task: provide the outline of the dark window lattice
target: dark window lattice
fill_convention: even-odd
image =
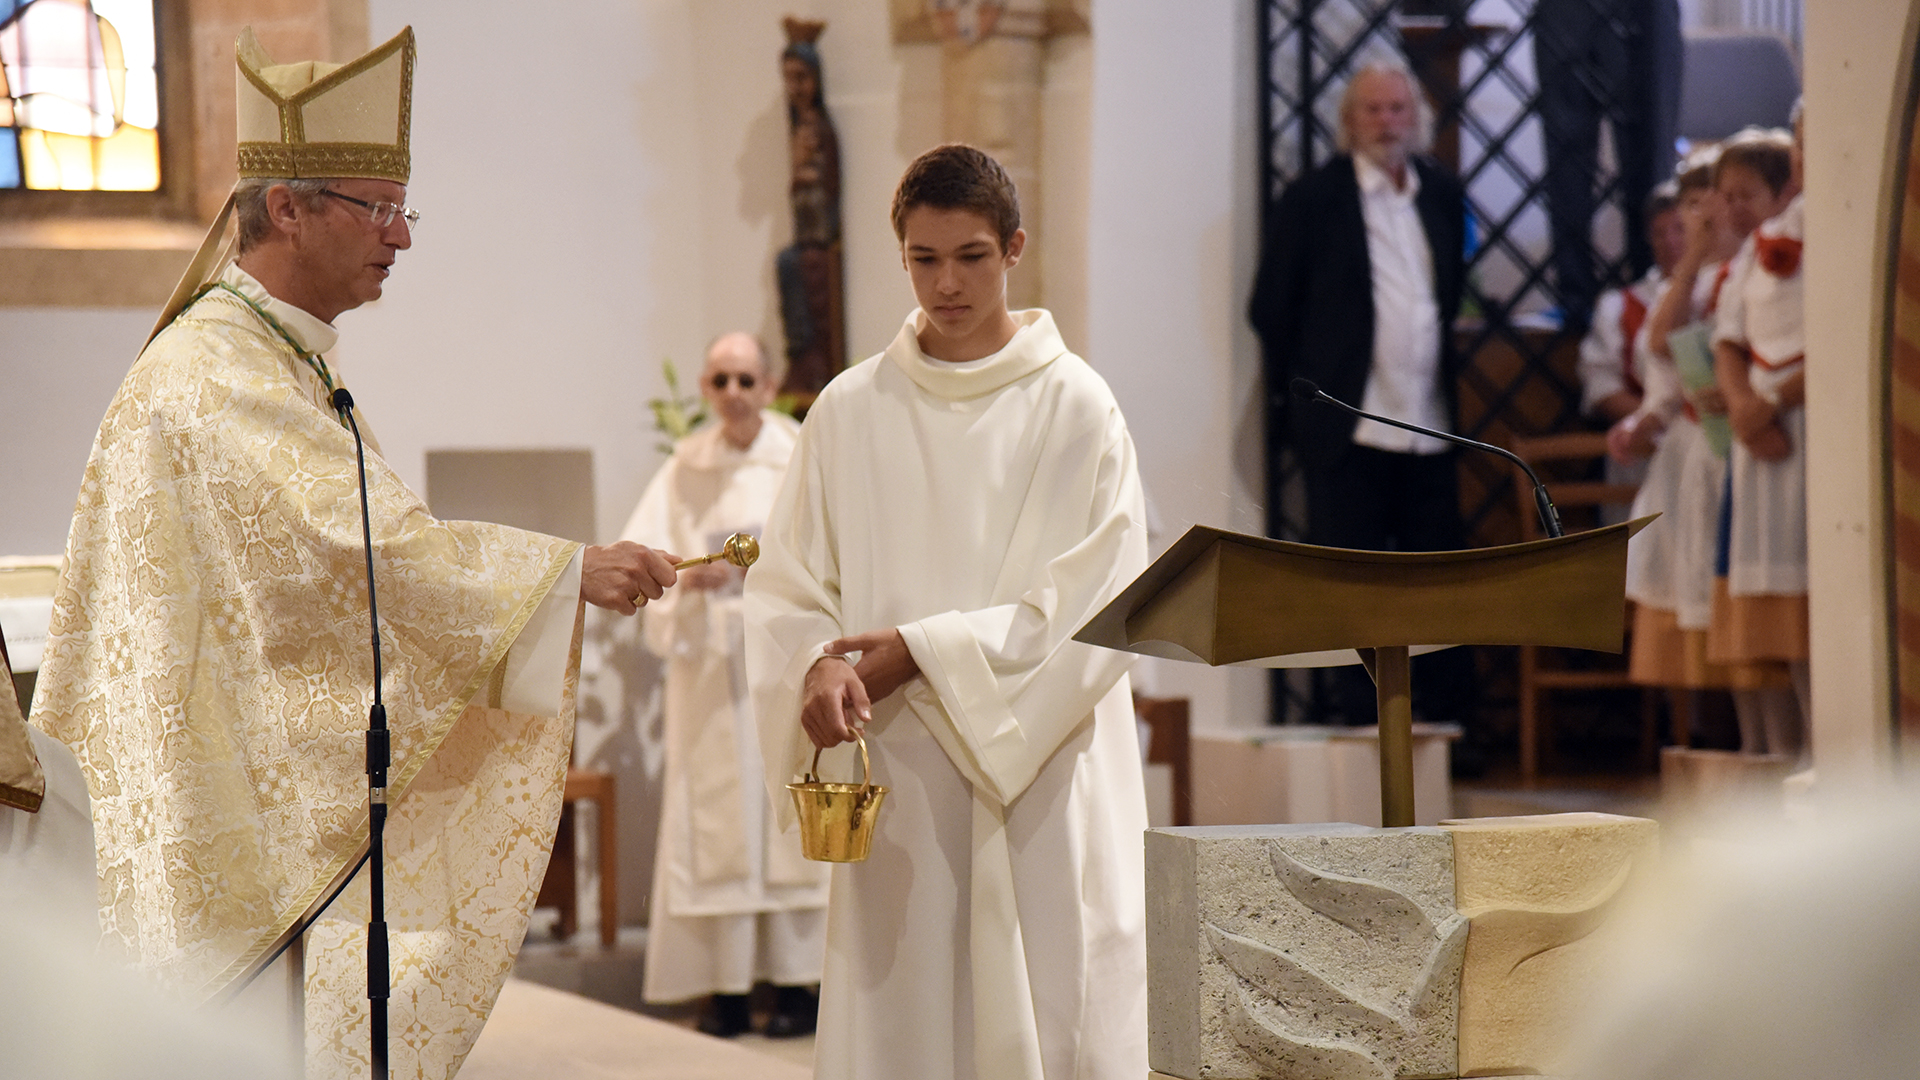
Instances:
[[[1461,383],[1462,434],[1498,444],[1522,436],[1580,428],[1580,392],[1574,369],[1579,334],[1548,317],[1566,306],[1552,268],[1540,103],[1532,50],[1537,12],[1533,0],[1481,0],[1468,10],[1450,3],[1393,3],[1386,0],[1258,0],[1263,47],[1260,162],[1267,209],[1294,177],[1334,155],[1339,96],[1354,68],[1377,52],[1397,56],[1415,69],[1435,106],[1436,156],[1457,155],[1457,171],[1467,189],[1474,249],[1469,256],[1467,294],[1455,341],[1469,359]],[[1508,465],[1495,458],[1466,452],[1461,461],[1463,512],[1472,542],[1485,546],[1518,539],[1518,507]],[[1593,179],[1596,209],[1585,253],[1603,287],[1629,279],[1621,180],[1610,147],[1603,147]],[[1275,679],[1276,721],[1312,717],[1312,681],[1304,673],[1283,673]],[[1496,711],[1512,703],[1511,659],[1502,651],[1483,657],[1482,699]],[[1290,456],[1267,465],[1282,472],[1285,490],[1280,536],[1297,540],[1304,534],[1298,477]],[[1626,36],[1639,32],[1616,16],[1617,0],[1575,0],[1589,5],[1605,32]],[[1602,107],[1609,139],[1625,104],[1608,100],[1608,87],[1595,79],[1589,87]],[[1441,55],[1457,47],[1457,65],[1452,71]]]

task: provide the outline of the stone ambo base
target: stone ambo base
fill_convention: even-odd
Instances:
[[[1175,1080],[1262,1080],[1308,1076],[1339,1080],[1397,1080],[1548,1073],[1557,1065],[1568,1022],[1578,1011],[1600,955],[1593,933],[1606,920],[1636,870],[1650,864],[1657,850],[1657,824],[1600,813],[1447,821],[1440,826],[1385,830],[1345,824],[1195,827],[1151,830],[1147,835],[1150,1065]]]

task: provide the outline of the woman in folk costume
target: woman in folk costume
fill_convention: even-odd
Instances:
[[[1684,254],[1688,240],[1680,205],[1680,190],[1676,181],[1669,180],[1657,185],[1648,198],[1644,213],[1655,262],[1642,277],[1626,286],[1607,289],[1595,304],[1591,326],[1581,345],[1577,367],[1582,389],[1582,414],[1614,424],[1635,412],[1644,400],[1643,378],[1647,366],[1640,333],[1667,280]]]
[[[699,1029],[724,1038],[748,1031],[748,993],[756,981],[770,981],[779,989],[766,1034],[777,1038],[805,1034],[814,1028],[815,1003],[810,986],[819,981],[825,942],[828,867],[802,858],[796,833],[781,833],[766,786],[758,735],[746,681],[741,598],[745,571],[722,561],[681,571],[678,588],[648,608],[643,622],[648,647],[666,660],[663,802],[650,911],[644,994],[650,1002],[669,1003],[713,995]],[[761,534],[800,429],[791,418],[768,409],[778,387],[763,347],[748,334],[724,334],[710,346],[698,386],[716,420],[681,440],[648,487],[622,538],[674,551],[717,551],[731,533]]]
[[[1716,446],[1704,425],[1724,425],[1725,401],[1712,381],[1682,384],[1670,337],[1685,328],[1701,340],[1720,304],[1731,262],[1744,234],[1759,222],[1749,200],[1724,198],[1718,187],[1722,147],[1709,147],[1683,161],[1679,177],[1688,233],[1687,249],[1648,320],[1645,334],[1648,390],[1642,409],[1615,426],[1609,438],[1615,454],[1639,454],[1654,446],[1647,474],[1634,505],[1633,516],[1661,512],[1662,521],[1636,538],[1629,554],[1627,593],[1636,604],[1630,671],[1635,682],[1687,692],[1686,700],[1675,699],[1675,727],[1690,727],[1701,690],[1730,689],[1743,730],[1760,722],[1771,699],[1786,686],[1784,670],[1764,664],[1721,664],[1708,659],[1707,632],[1711,617],[1717,528],[1727,466],[1723,448]],[[1767,145],[1746,137],[1728,143],[1733,169],[1746,169],[1745,159],[1768,154]],[[1703,357],[1696,378],[1707,375]]]
[[[552,845],[571,742],[581,600],[628,614],[675,578],[669,559],[632,545],[590,546],[488,523],[436,520],[368,441],[363,505],[350,420],[364,425],[327,361],[338,315],[377,298],[418,217],[405,206],[414,43],[410,28],[350,64],[273,64],[247,29],[238,40],[239,183],[103,418],[80,489],[35,703],[34,723],[74,748],[91,790],[104,934],[131,961],[194,1002],[230,995],[287,943],[304,1002],[308,1077],[365,1076],[369,1072],[368,883],[355,869],[368,846],[369,801],[384,800],[391,986],[389,1060],[396,1078],[451,1076],[474,1043],[519,948]],[[384,701],[393,758],[384,792],[369,792],[367,728],[375,681],[365,581],[369,559],[378,584]],[[238,220],[238,256],[228,265],[222,243],[230,216]],[[337,902],[324,908],[333,885],[351,881]]]
[[[1581,344],[1577,370],[1582,389],[1582,413],[1612,425],[1634,415],[1645,402],[1647,372],[1650,363],[1642,330],[1667,281],[1685,250],[1686,238],[1677,183],[1670,179],[1656,186],[1647,199],[1644,215],[1655,262],[1641,278],[1626,286],[1607,289],[1595,304],[1591,326]],[[1638,486],[1646,477],[1647,455],[1610,455],[1604,474],[1608,482]],[[1619,521],[1627,507],[1615,505],[1603,509],[1603,522]]]
[[[1145,567],[1144,509],[1131,440],[1110,390],[1086,363],[1068,351],[1046,310],[1007,311],[1006,282],[1025,245],[1014,186],[996,161],[974,148],[949,144],[910,164],[895,195],[893,223],[919,306],[886,350],[834,378],[811,409],[747,586],[748,657],[771,783],[793,780],[816,747],[838,747],[864,728],[875,782],[889,786],[868,861],[835,866],[815,1065],[820,1080],[1070,1080],[1146,1073],[1144,791],[1124,656],[1073,642],[1070,637]],[[836,778],[859,771],[850,750],[833,749],[822,764]]]
[[[1709,651],[1721,662],[1785,662],[1794,692],[1777,695],[1757,736],[1764,739],[1763,752],[1794,757],[1803,754],[1806,717],[1810,714],[1804,383],[1801,164],[1798,121],[1784,168],[1774,167],[1760,178],[1767,185],[1753,200],[1772,211],[1746,241],[1734,261],[1714,332],[1716,370],[1734,433],[1722,543],[1723,578],[1716,585]]]
[[[1630,673],[1635,683],[1672,688],[1675,727],[1688,726],[1693,712],[1692,691],[1726,687],[1728,674],[1705,661],[1705,631],[1710,610],[1713,540],[1725,462],[1710,445],[1699,421],[1721,411],[1718,393],[1710,387],[1690,391],[1682,382],[1669,343],[1669,334],[1708,316],[1715,304],[1725,265],[1740,243],[1711,184],[1717,147],[1699,150],[1682,163],[1677,178],[1686,245],[1653,304],[1637,343],[1646,391],[1639,406],[1609,430],[1609,448],[1615,459],[1647,461],[1630,516],[1662,515],[1655,526],[1636,536],[1629,550],[1627,594],[1635,603]]]

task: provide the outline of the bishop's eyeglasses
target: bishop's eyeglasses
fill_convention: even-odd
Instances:
[[[375,228],[382,231],[388,228],[398,216],[404,219],[410,231],[417,228],[420,218],[419,211],[405,206],[383,201],[371,202],[349,196],[331,189],[322,189],[322,194],[364,208],[368,213]]]

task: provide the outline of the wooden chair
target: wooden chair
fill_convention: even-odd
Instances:
[[[615,824],[615,778],[611,772],[569,767],[563,795],[563,808],[550,862],[534,907],[556,907],[560,913],[560,935],[570,939],[577,931],[579,922],[576,867],[575,804],[580,801],[594,802],[598,812],[600,936],[603,947],[611,948],[615,943],[619,927],[617,834]]]
[[[1582,475],[1589,475],[1606,456],[1606,438],[1603,432],[1577,432],[1514,439],[1509,449],[1540,472],[1557,507],[1562,510],[1589,511],[1597,518],[1600,506],[1631,503],[1637,490],[1635,485],[1585,479],[1556,481],[1551,474],[1575,465]],[[1632,688],[1624,661],[1616,668],[1557,666],[1552,660],[1568,655],[1567,650],[1536,646],[1519,646],[1519,727],[1520,761],[1523,783],[1532,784],[1538,774],[1542,705],[1551,692]],[[1658,755],[1658,698],[1652,690],[1640,687],[1642,757],[1651,769]],[[1535,508],[1531,480],[1517,467],[1513,468],[1523,541],[1543,536]],[[1628,626],[1632,625],[1630,600]]]
[[[1186,698],[1151,698],[1136,694],[1134,700],[1136,714],[1150,729],[1147,762],[1151,764],[1168,764],[1172,771],[1172,813],[1174,826],[1192,825],[1191,753],[1190,732],[1190,700]]]

